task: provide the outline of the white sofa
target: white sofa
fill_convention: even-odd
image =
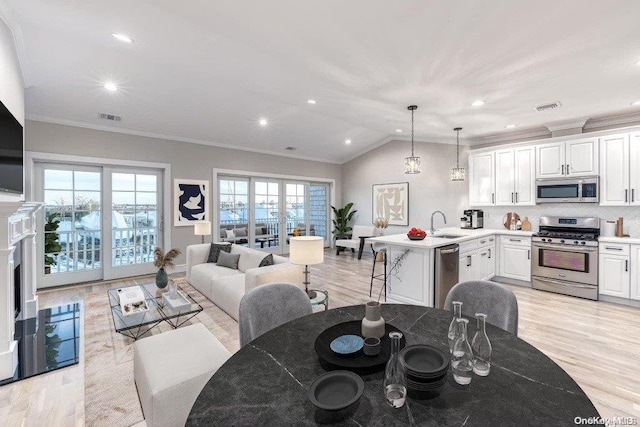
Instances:
[[[186,275],[187,281],[220,308],[237,321],[239,316],[239,304],[243,295],[254,288],[268,283],[283,282],[295,284],[304,290],[302,267],[290,263],[288,259],[284,257],[273,255],[274,265],[263,267],[258,267],[260,263],[268,253],[234,244],[231,247],[231,254],[240,254],[238,265],[238,270],[219,266],[214,263],[207,263],[210,247],[210,243],[187,246],[186,257],[187,266]]]

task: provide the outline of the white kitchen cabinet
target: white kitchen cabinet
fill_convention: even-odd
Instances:
[[[499,247],[500,255],[498,276],[529,282],[531,281],[531,239],[526,237],[504,236],[500,236]]]
[[[629,256],[613,255],[606,253],[599,255],[599,278],[598,282],[599,288],[599,294],[612,296],[629,299],[630,294],[630,285]]]
[[[469,156],[469,202],[471,206],[487,206],[495,204],[495,159],[494,152],[474,154]]]
[[[477,251],[474,251],[460,254],[459,261],[459,274],[458,283],[466,282],[467,281],[476,280],[476,272],[478,261],[478,255]]]
[[[631,245],[631,252],[629,265],[630,273],[630,298],[636,300],[640,300],[640,245]]]
[[[460,245],[459,268],[459,282],[475,280],[488,280],[495,275],[495,236],[488,236],[461,243]]]
[[[536,178],[553,178],[575,176],[587,176],[598,175],[599,171],[598,167],[599,163],[598,142],[598,138],[583,138],[585,139],[574,140],[540,145],[536,146]]]
[[[640,132],[630,134],[618,134],[600,138],[600,161],[601,165],[600,196],[600,206],[619,206],[640,205],[640,149]]]
[[[478,261],[480,274],[479,272],[478,276],[480,280],[487,280],[495,276],[496,257],[495,250],[496,245],[495,242],[495,236],[490,236],[479,239],[479,257]]]
[[[520,205],[535,205],[535,152],[534,147],[522,147],[513,149],[499,150],[495,152],[495,205],[501,206]]]

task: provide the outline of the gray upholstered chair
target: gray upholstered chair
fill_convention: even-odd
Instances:
[[[518,305],[517,300],[513,292],[500,284],[486,281],[467,281],[455,285],[448,293],[445,302],[445,310],[453,311],[452,301],[458,301],[462,302],[462,313],[473,318],[476,313],[483,313],[487,315],[486,322],[517,335],[518,327]]]
[[[287,283],[274,283],[260,286],[253,289],[242,297],[239,308],[239,331],[240,347],[243,347],[251,341],[270,330],[287,322],[312,313],[312,309],[309,297],[305,292],[295,285]]]

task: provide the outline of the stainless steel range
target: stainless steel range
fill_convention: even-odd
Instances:
[[[532,288],[595,300],[598,300],[598,238],[600,230],[600,218],[584,217],[580,218],[562,217],[541,217],[539,231],[532,238]]]

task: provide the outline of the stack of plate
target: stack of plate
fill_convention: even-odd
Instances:
[[[400,353],[399,358],[406,370],[407,376],[407,388],[417,391],[432,391],[437,389],[446,383],[449,364],[449,359],[445,353],[439,349],[429,345],[419,344],[405,347]]]

